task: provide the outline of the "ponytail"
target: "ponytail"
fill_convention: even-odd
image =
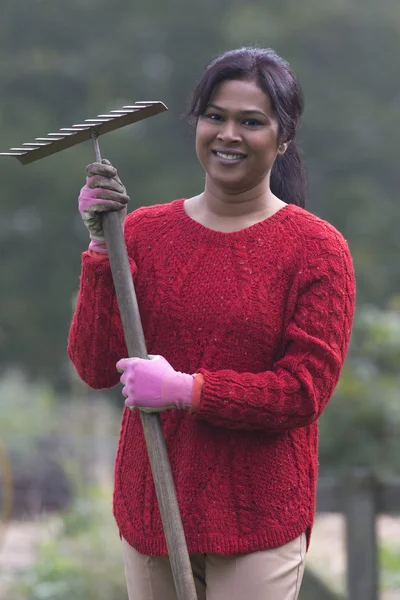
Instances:
[[[302,158],[302,154],[294,139],[289,145],[285,153],[277,156],[271,172],[270,187],[273,194],[283,201],[289,204],[294,204],[303,208],[305,207],[305,202],[307,190],[307,185],[306,174]]]

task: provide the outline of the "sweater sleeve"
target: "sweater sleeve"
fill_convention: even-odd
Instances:
[[[355,282],[352,260],[346,243],[343,238],[337,250],[306,261],[300,277],[296,305],[293,315],[285,330],[280,357],[270,370],[260,373],[239,373],[229,370],[211,372],[205,369],[198,369],[204,378],[200,404],[196,416],[224,428],[248,430],[256,429],[278,434],[290,429],[306,426],[318,419],[331,397],[338,382],[349,344],[353,319],[355,296]]]
[[[69,331],[67,352],[81,379],[91,387],[97,389],[110,388],[118,383],[120,376],[116,368],[116,364],[119,359],[128,355],[124,338],[123,330],[114,287],[109,260],[97,260],[85,251],[82,256],[82,267],[79,292],[75,311]],[[136,273],[136,264],[130,256],[129,261],[133,279]]]

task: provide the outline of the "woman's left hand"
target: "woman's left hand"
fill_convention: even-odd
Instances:
[[[125,406],[131,409],[139,409],[146,413],[158,412],[173,408],[190,410],[192,406],[192,395],[195,376],[175,371],[164,357],[157,355],[149,355],[149,360],[137,358],[126,358],[119,360],[116,366],[119,372],[123,373],[120,380],[123,385],[122,394],[126,397]]]

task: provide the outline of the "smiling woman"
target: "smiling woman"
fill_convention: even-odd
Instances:
[[[268,96],[252,81],[233,80],[221,83],[214,92],[212,100],[198,120],[196,135],[196,148],[198,157],[208,176],[219,188],[232,190],[234,196],[240,195],[243,191],[261,186],[269,190],[269,174],[278,153],[283,154],[288,143],[279,145],[279,125]],[[220,165],[233,165],[242,167],[228,170],[221,169]]]
[[[188,116],[195,120],[198,126],[204,116],[209,115],[211,119],[222,120],[227,116],[223,109],[231,108],[242,113],[237,115],[243,125],[249,128],[268,127],[276,136],[274,151],[276,160],[270,164],[270,173],[267,173],[272,193],[287,203],[292,203],[304,207],[306,192],[306,180],[300,152],[295,141],[296,132],[303,110],[304,104],[302,90],[288,63],[280,57],[271,49],[244,48],[227,52],[210,63],[195,90]],[[215,96],[220,94],[224,86],[229,106],[220,106]],[[216,113],[213,117],[213,107]]]
[[[252,599],[297,600],[313,524],[318,463],[318,419],[332,396],[346,356],[353,319],[355,287],[352,261],[346,241],[334,227],[305,210],[305,176],[294,135],[304,106],[300,88],[288,64],[271,49],[245,48],[224,53],[209,64],[195,90],[190,113],[196,124],[196,152],[205,172],[205,188],[196,196],[133,211],[125,218],[124,233],[150,360],[128,358],[101,223],[101,212],[118,209],[124,218],[128,197],[115,169],[109,164],[91,164],[78,201],[92,240],[84,253],[79,297],[69,336],[68,353],[83,380],[94,388],[111,387],[122,381],[126,408],[162,412],[162,421],[199,600]],[[139,414],[125,409],[115,467],[114,513],[123,543],[129,600],[177,600]]]
[[[270,189],[270,174],[277,155],[283,156],[289,143],[280,141],[279,124],[271,105],[270,99],[258,86],[254,81],[240,80],[224,81],[217,86],[205,111],[198,119],[196,133],[196,149],[198,158],[206,173],[205,192],[199,197],[186,201],[185,206],[188,213],[193,215],[193,208],[196,203],[203,203],[209,207],[211,213],[232,211],[232,204],[236,204],[237,225],[242,229],[239,216],[247,218],[250,211],[259,220],[263,220],[284,206],[284,202],[275,196]]]

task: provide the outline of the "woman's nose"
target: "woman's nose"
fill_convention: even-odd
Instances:
[[[236,142],[240,142],[241,138],[236,124],[230,121],[226,121],[222,123],[221,122],[221,126],[217,136],[218,139],[222,141],[231,143]]]

